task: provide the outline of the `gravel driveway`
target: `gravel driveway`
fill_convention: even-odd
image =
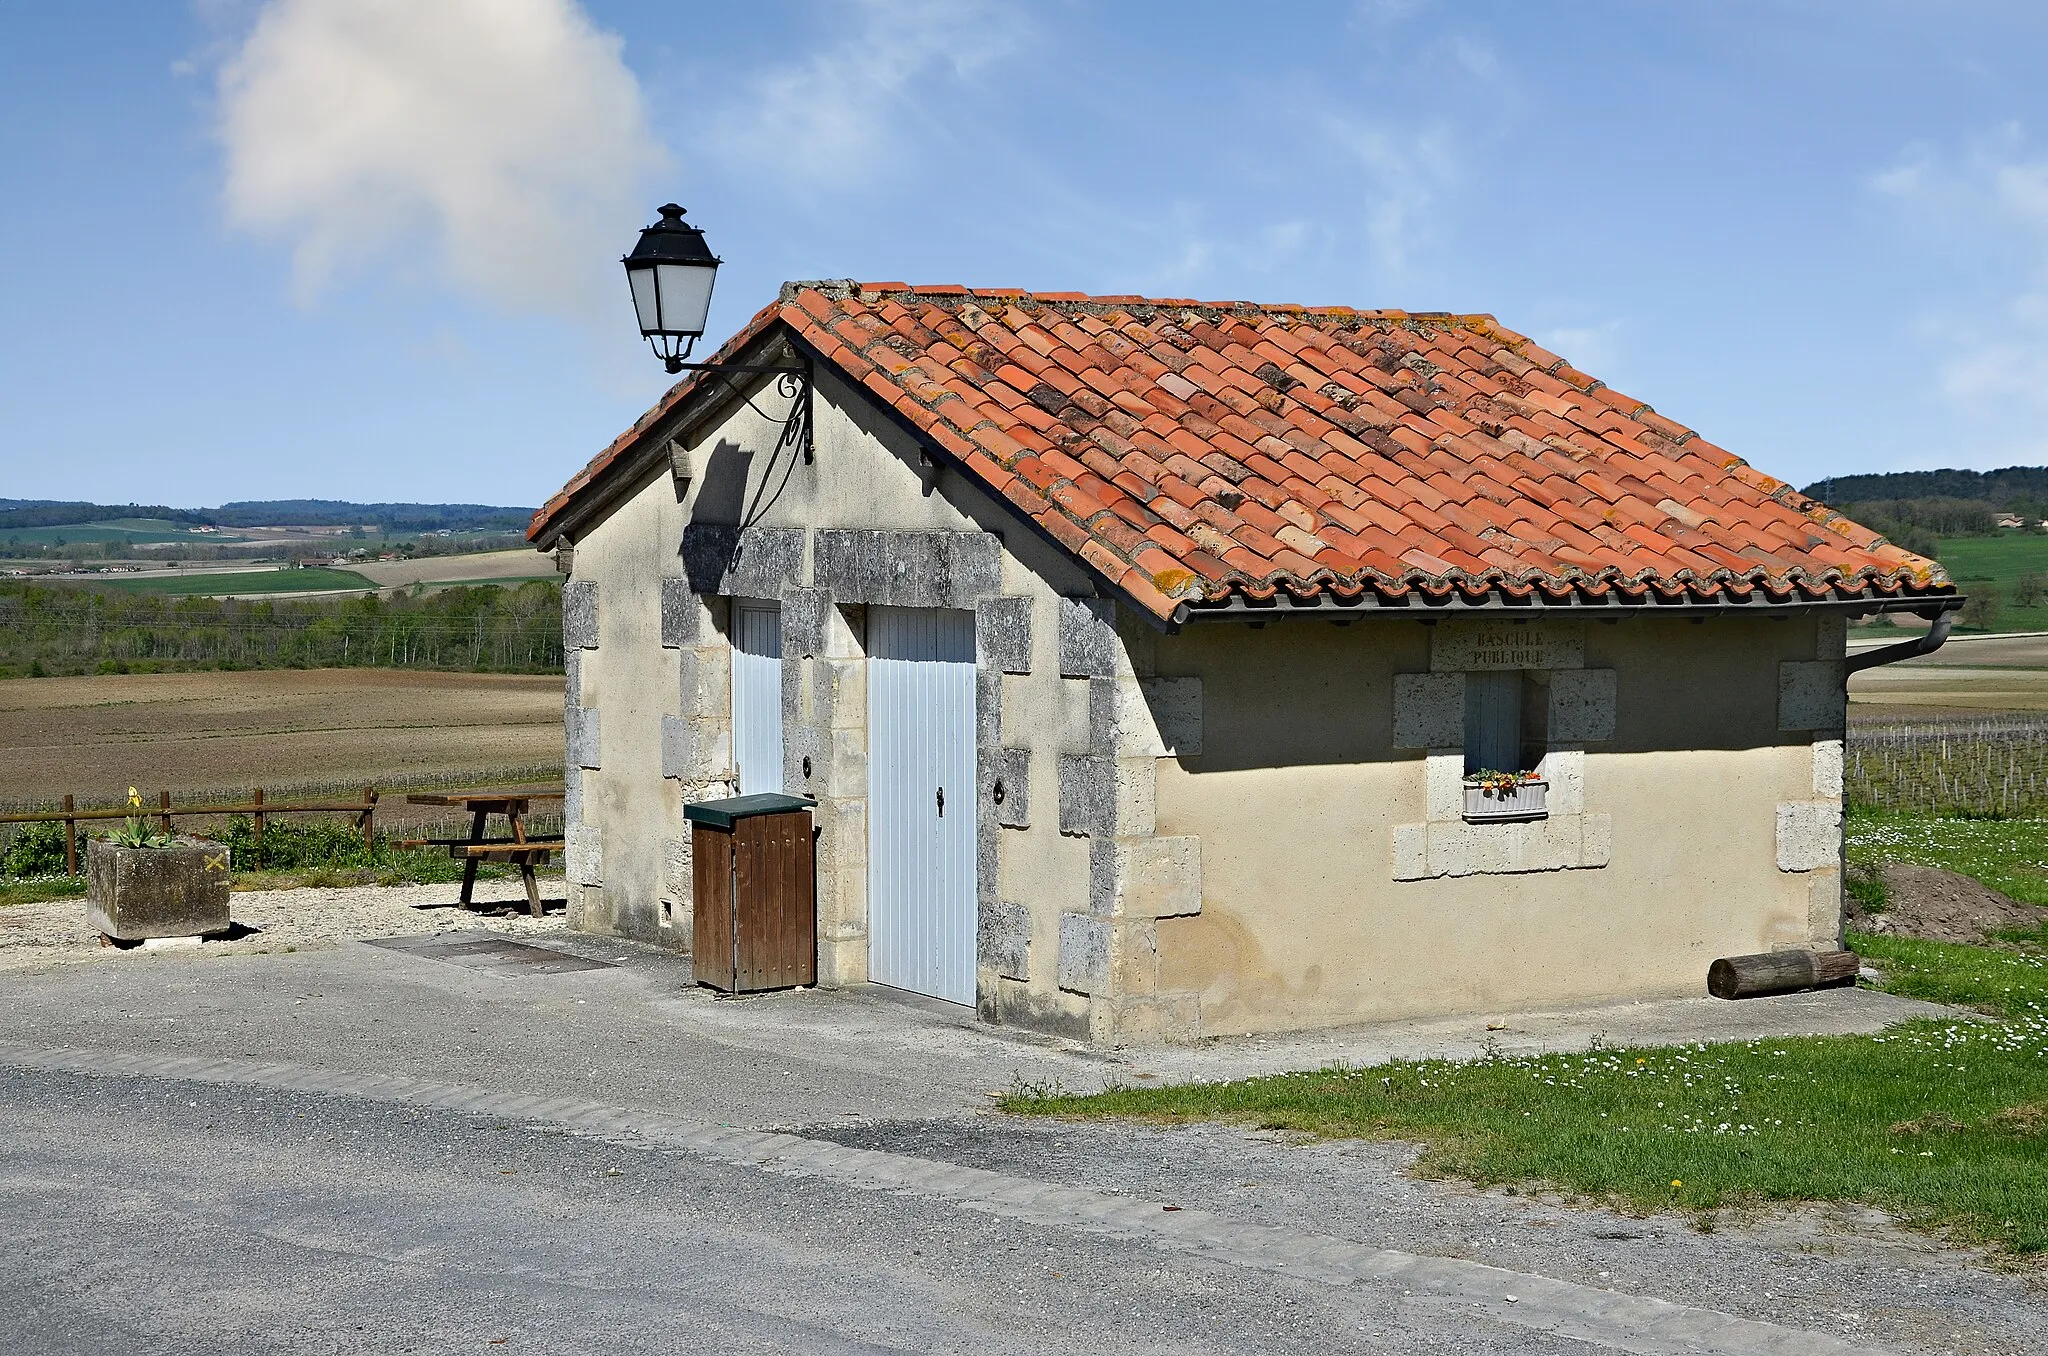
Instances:
[[[459,886],[447,884],[388,887],[372,886],[236,892],[231,898],[232,940],[208,940],[197,950],[205,956],[272,954],[330,949],[344,942],[411,933],[482,929],[516,935],[554,934],[566,930],[559,897],[552,901],[552,912],[539,920],[529,916],[519,880],[478,880],[474,897],[484,909],[472,912],[456,906]],[[83,900],[73,898],[0,908],[0,971],[128,959],[137,953],[104,946],[85,920]],[[542,880],[545,903],[550,886],[559,891],[560,880]],[[143,953],[153,959],[182,953]]]

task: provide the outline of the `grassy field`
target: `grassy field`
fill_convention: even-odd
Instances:
[[[1979,591],[1987,584],[1996,589],[2002,602],[1992,630],[2048,630],[2048,599],[2027,609],[2013,603],[2012,586],[2021,574],[2030,572],[2048,579],[2048,536],[2014,532],[1995,537],[1943,539],[1940,544],[1938,557],[1965,594]]]
[[[1021,1087],[1002,1102],[1009,1112],[1088,1118],[1133,1117],[1157,1123],[1217,1120],[1326,1136],[1421,1141],[1421,1172],[1611,1200],[1633,1211],[1692,1211],[1706,1228],[1714,1210],[1756,1202],[1853,1201],[1881,1208],[1914,1226],[2030,1254],[2048,1249],[2048,977],[2042,965],[2007,956],[2006,989],[2024,995],[2025,1015],[1998,1022],[1916,1022],[1876,1036],[1803,1038],[1670,1048],[1599,1049],[1583,1054],[1419,1062],[1160,1088],[1123,1088],[1080,1098]]]
[[[217,544],[242,542],[249,539],[232,533],[196,533],[190,524],[154,519],[117,519],[92,523],[0,530],[0,543],[23,545],[54,545],[66,543],[101,542],[137,543],[186,542]]]
[[[0,746],[9,762],[0,801],[28,808],[74,793],[84,803],[118,804],[129,785],[179,794],[258,785],[270,790],[391,783],[452,772],[484,774],[559,769],[563,755],[562,677],[363,669],[319,669],[121,675],[0,681]]]
[[[1872,865],[1889,860],[1943,868],[1971,877],[2020,901],[2048,906],[2048,820],[2026,819],[2010,820],[1931,818],[1855,806],[1845,819],[1847,860],[1854,865]]]
[[[110,575],[93,578],[90,586],[103,590],[186,596],[241,596],[266,593],[289,593],[331,590],[370,590],[378,587],[371,580],[353,571],[319,567],[274,570],[206,573],[176,571],[138,575]]]

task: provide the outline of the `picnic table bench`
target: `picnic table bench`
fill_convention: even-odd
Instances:
[[[563,800],[562,791],[443,793],[414,793],[405,798],[411,804],[457,807],[471,813],[471,832],[465,839],[404,839],[402,847],[442,846],[452,857],[465,862],[459,904],[470,909],[478,863],[488,860],[506,861],[519,867],[531,916],[544,914],[534,867],[545,864],[550,853],[563,851],[566,843],[560,839],[528,839],[523,821],[533,800]],[[486,836],[488,821],[493,814],[506,818],[511,837],[496,840]]]

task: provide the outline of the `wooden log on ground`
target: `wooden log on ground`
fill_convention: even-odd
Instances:
[[[1708,988],[1711,995],[1725,1000],[1794,992],[1853,981],[1861,967],[1861,956],[1851,951],[1818,952],[1797,950],[1716,959],[1709,968]]]

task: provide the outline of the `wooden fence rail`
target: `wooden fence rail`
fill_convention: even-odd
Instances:
[[[157,819],[162,830],[170,833],[174,817],[216,816],[226,814],[250,814],[253,819],[255,849],[260,865],[263,831],[268,818],[279,815],[311,813],[354,813],[367,852],[374,851],[374,817],[379,794],[374,787],[364,787],[359,801],[337,802],[266,803],[263,788],[254,789],[249,803],[173,807],[170,791],[161,791],[156,809],[139,812],[132,806],[97,809],[77,809],[73,795],[65,795],[62,810],[0,814],[0,824],[63,822],[66,826],[66,874],[78,875],[77,847],[79,822],[139,817]]]

